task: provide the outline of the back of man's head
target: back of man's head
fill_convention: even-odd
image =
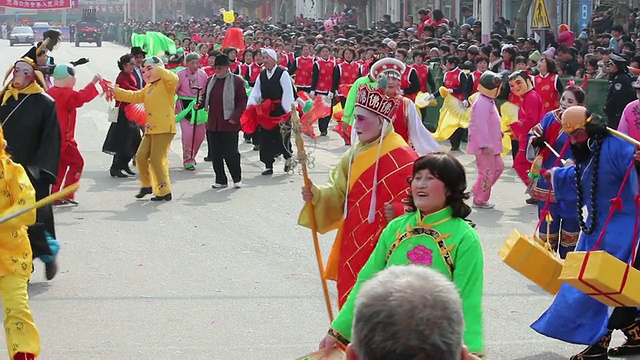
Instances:
[[[454,284],[440,273],[425,267],[414,265],[389,267],[361,286],[357,299],[353,325],[351,351],[356,352],[354,358],[361,360],[460,360],[463,346],[464,321],[460,296]]]

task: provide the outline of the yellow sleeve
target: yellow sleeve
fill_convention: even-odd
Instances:
[[[340,162],[330,173],[329,182],[325,184],[312,189],[314,197],[312,203],[318,232],[323,234],[338,228],[343,218],[344,206],[347,187],[349,162],[352,151],[351,149],[345,153]],[[300,214],[298,221],[299,225],[309,228],[311,227],[311,207],[306,203]]]
[[[157,67],[156,72],[166,88],[168,92],[173,93],[175,92],[178,84],[179,80],[178,76],[174,73],[162,67]]]
[[[5,179],[8,183],[7,186],[8,192],[7,194],[10,198],[10,208],[4,209],[0,217],[4,217],[12,214],[22,209],[27,206],[35,203],[35,191],[23,167],[8,160],[5,164]],[[0,224],[0,232],[12,231],[22,226],[34,224],[36,220],[36,210],[32,209],[17,217]]]
[[[122,89],[118,87],[116,87],[114,92],[115,100],[133,104],[143,103],[145,99],[147,89],[146,87],[140,90],[135,91],[127,90]]]

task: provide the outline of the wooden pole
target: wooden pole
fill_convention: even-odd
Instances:
[[[608,131],[612,134],[636,146],[636,147],[640,146],[640,141],[637,140],[623,133],[608,127]]]
[[[334,319],[331,301],[325,276],[324,265],[322,258],[317,231],[317,223],[316,221],[314,207],[311,201],[308,201],[307,204],[310,210],[310,222],[318,268],[320,275],[326,306],[330,321]],[[302,136],[302,128],[298,112],[296,108],[296,104],[292,104],[292,114],[291,118],[292,130],[295,135],[295,141],[297,149],[297,154],[299,162],[302,167],[302,171],[304,180],[304,185],[306,189],[310,190],[312,185],[308,175],[307,161],[307,157]]]
[[[79,188],[79,184],[77,183],[72,185],[46,197],[42,199],[31,205],[28,205],[21,209],[15,212],[4,217],[0,218],[0,223],[3,223],[15,218],[25,213],[44,206],[54,202],[55,201],[63,198],[75,191]]]

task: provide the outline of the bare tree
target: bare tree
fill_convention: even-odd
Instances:
[[[515,26],[514,35],[517,37],[523,36],[526,37],[527,35],[527,31],[528,17],[529,13],[533,0],[522,0],[515,19]]]

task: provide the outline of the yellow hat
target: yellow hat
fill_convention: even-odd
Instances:
[[[585,127],[587,123],[591,121],[592,117],[587,115],[588,111],[585,107],[581,106],[573,106],[566,109],[563,114],[561,120],[563,128],[566,133],[570,133],[574,131]]]

